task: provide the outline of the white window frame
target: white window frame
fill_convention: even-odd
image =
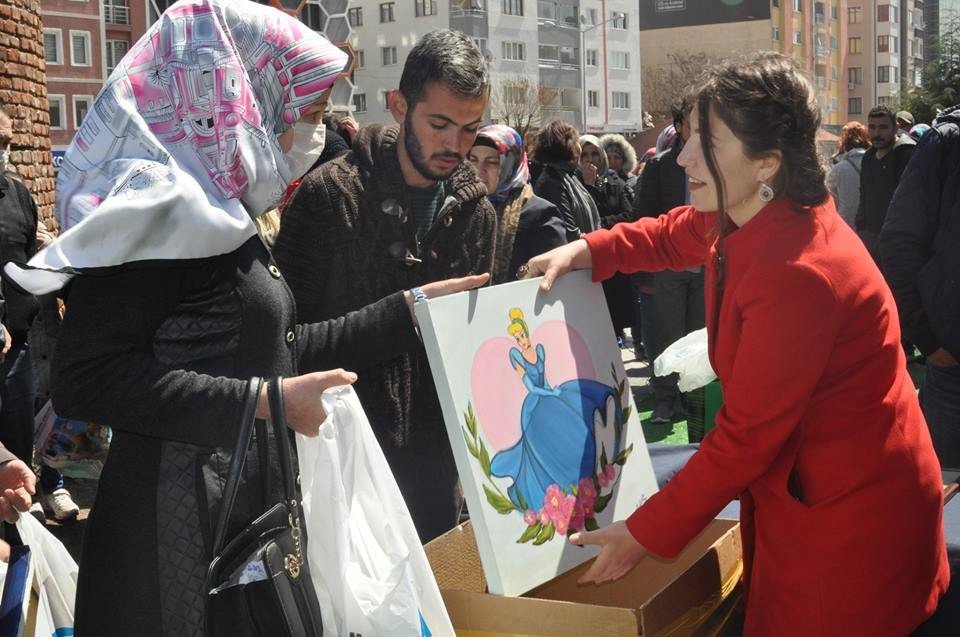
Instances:
[[[384,106],[384,111],[389,112],[390,110],[389,101],[389,97],[390,91],[385,89],[381,91],[381,100]]]
[[[365,49],[357,49],[355,52],[355,69],[361,69],[365,68]]]
[[[599,91],[595,90],[587,90],[588,104],[588,108],[599,108]]]
[[[630,70],[630,57],[629,52],[619,51],[611,51],[610,62],[610,68],[613,70]],[[617,59],[617,56],[623,56],[621,61]],[[624,64],[619,65],[620,61]]]
[[[504,40],[502,43],[502,59],[506,61],[525,61],[526,57],[526,48],[524,42],[516,41],[510,41]]]
[[[73,129],[75,130],[79,129],[82,123],[77,120],[77,108],[78,102],[85,101],[88,103],[88,114],[92,108],[94,99],[94,95],[72,95],[71,99],[72,103],[72,109],[71,114],[73,118]]]
[[[92,36],[90,31],[82,30],[74,30],[69,30],[69,35],[71,54],[71,60],[70,65],[76,67],[92,67]],[[84,38],[85,44],[85,50],[87,61],[85,64],[77,64],[74,58],[73,40],[75,36],[80,36]]]
[[[794,45],[801,45],[803,42],[802,30],[793,30],[793,39],[792,41]]]
[[[621,11],[612,11],[612,13],[610,22],[612,30],[628,30],[629,26],[628,13]]]
[[[630,93],[626,91],[613,91],[611,94],[611,108],[615,110],[630,110]],[[618,106],[618,96],[622,96],[625,97],[626,105],[620,104]]]
[[[104,54],[104,58],[107,63],[107,73],[109,75],[122,59],[128,50],[129,52],[130,45],[128,41],[121,39],[109,39],[105,41]],[[114,51],[114,43],[121,42],[125,44],[126,48],[124,54],[117,58]],[[109,64],[109,57],[114,56],[114,64],[112,68]]]
[[[587,49],[585,52],[585,65],[589,67],[597,67],[599,58],[597,49]]]
[[[61,126],[54,126],[52,119],[50,123],[50,130],[67,130],[68,122],[67,123],[66,96],[62,94],[48,94],[47,96],[48,102],[58,102],[60,106],[61,122]],[[48,113],[49,111],[49,105],[48,107]]]
[[[397,65],[398,56],[397,53],[397,46],[385,46],[380,48],[381,52],[381,65],[385,67],[393,66]],[[386,63],[386,55],[387,51],[392,49],[392,62]]]
[[[354,112],[359,113],[366,113],[368,109],[368,106],[366,98],[366,92],[360,91],[353,94],[353,100]],[[363,100],[363,110],[357,109],[357,98],[362,96]]]
[[[43,28],[43,35],[52,34],[55,36],[55,52],[57,61],[46,61],[47,65],[64,65],[64,53],[63,46],[62,29],[58,28]],[[46,48],[44,52],[46,58]]]
[[[780,39],[780,28],[777,26],[773,26],[772,29],[772,40],[775,41],[779,41]]]

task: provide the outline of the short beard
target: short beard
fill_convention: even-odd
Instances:
[[[456,157],[458,164],[453,167],[448,173],[438,173],[431,170],[427,163],[427,158],[423,156],[423,149],[413,130],[412,113],[413,108],[408,108],[407,112],[404,119],[404,132],[403,141],[407,154],[418,173],[426,179],[433,181],[441,181],[450,177],[459,166],[463,159],[461,156],[453,154],[442,154]]]

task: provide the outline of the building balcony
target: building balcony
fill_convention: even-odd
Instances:
[[[124,25],[130,25],[130,18],[129,7],[116,4],[111,4],[103,3],[103,9],[104,19],[107,24]]]

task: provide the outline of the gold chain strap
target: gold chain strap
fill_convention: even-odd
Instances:
[[[300,517],[298,513],[298,504],[296,500],[291,500],[290,504],[292,511],[288,515],[288,522],[291,529],[291,534],[294,541],[294,553],[285,555],[285,567],[290,576],[294,579],[299,578],[301,567],[304,563],[304,557],[302,551],[301,540]]]

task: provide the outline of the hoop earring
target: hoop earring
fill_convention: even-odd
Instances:
[[[758,194],[760,200],[764,203],[768,203],[774,199],[775,193],[771,186],[764,182],[760,182],[759,190]]]

